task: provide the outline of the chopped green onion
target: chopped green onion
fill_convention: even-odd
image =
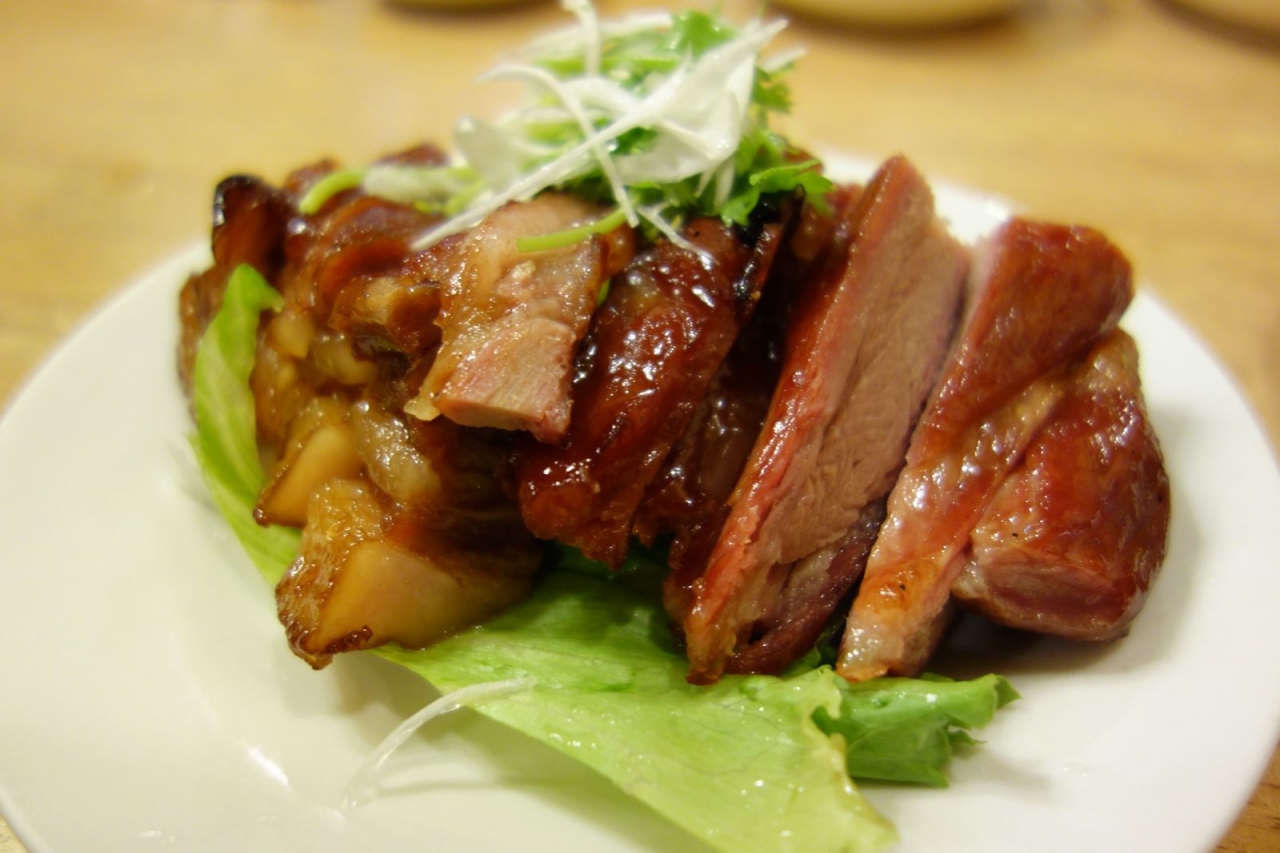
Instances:
[[[485,194],[487,188],[483,180],[477,180],[460,191],[447,201],[443,207],[443,213],[447,216],[456,216],[477,198]]]
[[[518,238],[516,242],[517,249],[521,252],[530,253],[547,251],[573,245],[593,235],[607,233],[619,227],[626,222],[626,213],[619,207],[611,213],[591,223],[549,234],[530,237]]]
[[[332,172],[322,177],[308,189],[298,204],[299,211],[307,216],[317,213],[329,199],[341,192],[360,186],[368,169],[362,168],[348,168]]]

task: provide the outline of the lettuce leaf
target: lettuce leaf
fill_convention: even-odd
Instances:
[[[839,679],[828,666],[788,678],[730,676],[711,687],[694,687],[685,681],[686,662],[672,641],[666,617],[659,611],[657,589],[565,571],[549,573],[530,601],[483,625],[423,651],[383,650],[384,656],[408,667],[446,691],[485,681],[532,677],[534,689],[488,701],[476,710],[535,737],[603,773],[626,792],[721,850],[873,851],[882,849],[897,838],[892,827],[874,811],[846,777],[844,750],[814,724],[813,714],[820,709],[840,716]]]
[[[628,570],[614,576],[572,552],[562,551],[532,597],[495,619],[421,651],[388,646],[376,652],[418,673],[444,692],[501,679],[530,678],[533,689],[489,700],[475,709],[578,759],[711,846],[726,851],[876,851],[896,841],[897,833],[852,784],[850,776],[945,785],[942,770],[956,746],[974,743],[964,730],[987,724],[995,710],[1017,696],[1004,678],[992,675],[970,681],[886,679],[850,686],[827,665],[800,665],[785,676],[728,676],[712,687],[694,687],[685,682],[685,659],[671,637],[658,590],[661,564],[634,554]],[[221,311],[204,336],[196,358],[194,398],[198,432],[192,442],[214,500],[264,577],[274,584],[297,554],[298,531],[255,525],[251,512],[264,478],[258,459],[252,397],[248,387],[260,314],[279,307],[279,297],[252,267],[239,267],[231,277]]]
[[[212,499],[261,573],[274,584],[299,552],[300,534],[295,528],[258,526],[252,512],[265,479],[258,452],[254,398],[248,384],[254,362],[259,319],[265,310],[279,310],[283,303],[281,297],[251,265],[240,265],[230,276],[221,308],[208,327],[199,345],[194,365],[192,395],[197,431],[190,441]]]
[[[842,736],[847,747],[848,774],[856,778],[946,787],[949,782],[942,771],[956,749],[970,747],[977,743],[966,730],[985,726],[999,709],[1019,696],[1004,677],[990,674],[967,681],[955,681],[931,675],[920,679],[882,678],[854,685],[839,679],[838,686],[842,695],[841,713],[834,717],[819,708],[814,720],[822,731]]]

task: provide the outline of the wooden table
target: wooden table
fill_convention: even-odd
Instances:
[[[289,168],[327,154],[356,163],[420,139],[446,140],[457,115],[494,113],[511,93],[470,84],[505,46],[563,19],[553,2],[531,3],[489,13],[425,13],[370,0],[112,0],[14,0],[0,5],[0,292],[0,402],[8,401],[51,349],[124,281],[207,232],[211,189],[219,177],[245,170],[278,180]],[[1235,376],[1275,444],[1280,429],[1280,37],[1227,27],[1154,0],[1042,0],[1005,19],[978,26],[920,34],[872,32],[798,20],[783,39],[810,51],[794,78],[796,104],[788,129],[797,140],[835,145],[877,156],[906,151],[926,172],[1010,196],[1042,217],[1090,223],[1105,230],[1130,253],[1147,285],[1189,322]],[[1218,850],[1280,850],[1280,758],[1273,756],[1267,775]],[[23,850],[0,820],[0,853]],[[757,6],[743,0],[723,4],[740,21]],[[605,14],[632,5],[603,1]]]

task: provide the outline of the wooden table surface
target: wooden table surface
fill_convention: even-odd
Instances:
[[[0,404],[6,404],[46,355],[122,283],[207,232],[211,189],[223,175],[249,170],[277,180],[290,168],[326,154],[357,163],[421,139],[447,140],[454,119],[464,113],[493,114],[511,93],[471,82],[506,46],[564,19],[554,2],[533,2],[484,13],[432,13],[370,0],[11,0],[0,5]],[[923,33],[871,31],[797,19],[782,40],[809,50],[794,78],[795,108],[787,129],[794,138],[880,156],[903,151],[928,173],[1014,197],[1040,217],[1089,223],[1106,231],[1130,253],[1143,281],[1189,323],[1234,375],[1275,446],[1280,429],[1280,35],[1228,25],[1156,0],[1032,0],[1011,16],[975,26]],[[1275,754],[1254,795],[1218,850],[1280,851],[1280,759]],[[0,853],[24,850],[0,820]],[[745,20],[757,3],[725,2],[730,16]],[[601,2],[606,15],[639,4]]]

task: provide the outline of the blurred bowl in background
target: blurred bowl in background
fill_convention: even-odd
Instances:
[[[1177,4],[1197,12],[1231,23],[1249,28],[1280,34],[1280,0],[1174,0]]]
[[[1021,5],[1024,0],[774,0],[777,6],[806,15],[858,25],[884,27],[936,27],[967,23],[1004,14]]]
[[[471,10],[487,10],[510,6],[530,4],[539,0],[388,0],[391,5],[409,8],[417,8],[456,12],[463,12]]]

